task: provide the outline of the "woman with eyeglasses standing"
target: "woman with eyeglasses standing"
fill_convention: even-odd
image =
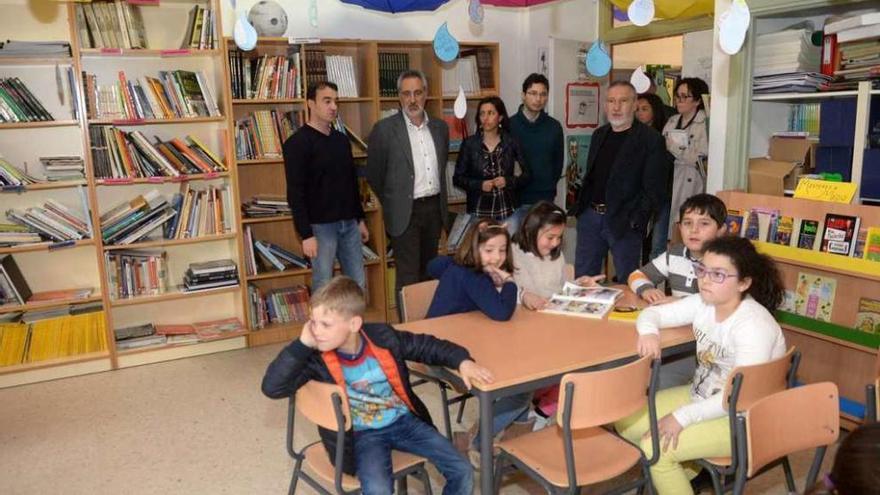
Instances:
[[[675,212],[686,199],[696,194],[705,192],[706,184],[706,159],[708,152],[708,125],[704,102],[702,96],[709,93],[707,83],[699,78],[683,78],[676,85],[674,91],[675,104],[678,114],[670,117],[663,129],[668,151],[674,156],[674,167],[670,211]],[[670,218],[668,232],[674,232],[675,220]]]
[[[780,274],[771,258],[758,253],[750,241],[741,237],[726,236],[713,239],[705,246],[703,259],[694,265],[694,273],[699,282],[699,292],[668,304],[651,306],[642,311],[636,324],[639,335],[637,345],[639,354],[660,358],[660,329],[692,324],[696,342],[698,366],[691,384],[658,391],[656,401],[661,451],[659,461],[650,469],[653,481],[659,495],[694,493],[688,480],[698,474],[683,465],[688,461],[704,458],[731,456],[730,427],[724,404],[723,390],[730,374],[736,367],[764,363],[783,356],[786,351],[785,340],[780,327],[771,313],[782,302],[784,290]],[[623,437],[640,445],[648,458],[652,456],[652,440],[643,437],[649,429],[647,408],[614,425]]]

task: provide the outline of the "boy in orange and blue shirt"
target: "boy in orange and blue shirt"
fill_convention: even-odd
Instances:
[[[473,487],[473,470],[469,462],[433,427],[427,409],[411,389],[406,360],[457,369],[467,389],[473,380],[492,381],[491,373],[474,362],[463,347],[431,336],[399,331],[384,323],[364,324],[365,305],[361,288],[349,277],[336,277],[312,296],[312,319],[304,326],[301,336],[283,349],[267,369],[262,385],[263,393],[272,398],[287,398],[310,379],[344,386],[352,419],[352,430],[347,433],[342,469],[345,473],[358,475],[363,494],[392,494],[391,450],[398,450],[425,457],[437,467],[447,480],[443,493],[447,495],[471,494]],[[319,433],[330,459],[335,459],[336,446],[334,432],[319,428]]]

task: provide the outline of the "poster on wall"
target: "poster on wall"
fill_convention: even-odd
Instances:
[[[594,128],[599,126],[599,101],[600,85],[596,82],[579,81],[568,83],[566,87],[565,116],[565,126],[570,129],[577,128]]]
[[[566,184],[565,203],[565,207],[566,211],[571,211],[575,206],[579,192],[582,186],[586,170],[587,161],[592,134],[578,134],[576,135],[568,135],[565,139],[566,148],[565,161],[565,180]]]

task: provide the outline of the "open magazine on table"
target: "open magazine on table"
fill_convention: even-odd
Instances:
[[[615,301],[621,297],[624,292],[620,289],[599,286],[595,287],[583,287],[570,282],[566,282],[561,292],[553,295],[542,312],[572,316],[592,318],[602,318],[614,308]]]

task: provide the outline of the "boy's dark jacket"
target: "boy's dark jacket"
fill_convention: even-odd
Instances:
[[[427,423],[433,425],[426,407],[412,391],[406,361],[411,361],[457,369],[464,360],[471,358],[467,350],[456,344],[428,335],[399,331],[384,323],[363,324],[361,335],[369,345],[394,390],[409,407],[412,413]],[[344,388],[342,373],[335,351],[323,352],[307,347],[297,339],[283,349],[268,368],[262,382],[262,393],[271,398],[287,398],[308,381],[312,380],[329,383],[336,383]],[[343,472],[354,475],[355,469],[352,430],[346,432]],[[336,443],[336,433],[319,427],[319,433],[330,459],[335,459]]]

